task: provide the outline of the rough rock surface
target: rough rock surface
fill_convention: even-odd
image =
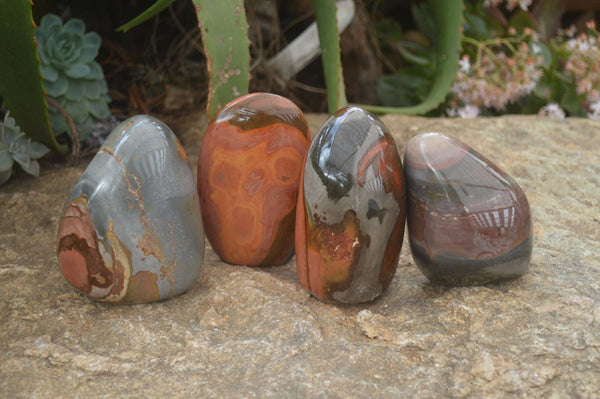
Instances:
[[[34,179],[19,173],[0,189],[0,397],[14,398],[81,397],[406,397],[599,397],[600,377],[600,122],[580,119],[555,120],[532,117],[508,117],[466,120],[387,116],[383,119],[393,133],[402,152],[407,139],[420,132],[438,131],[454,135],[482,152],[515,178],[528,195],[534,216],[535,244],[530,272],[520,279],[502,284],[463,288],[445,288],[428,283],[414,265],[405,241],[396,275],[387,294],[371,305],[342,307],[321,303],[299,288],[294,262],[278,268],[258,269],[222,264],[209,248],[199,281],[190,291],[174,299],[148,305],[110,306],[79,296],[60,275],[55,254],[56,229],[64,201],[89,159],[70,167],[42,164],[42,178]],[[194,163],[204,125],[177,129]],[[310,115],[311,132],[316,132],[325,115]]]

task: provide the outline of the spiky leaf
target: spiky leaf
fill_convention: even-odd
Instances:
[[[243,0],[216,1],[212,0],[193,0],[196,9],[210,76],[210,83],[207,110],[208,114],[211,118],[218,109],[237,97],[248,93],[249,83],[249,65],[250,57],[249,50],[248,29]]]
[[[34,34],[34,27],[30,2],[21,0],[0,0],[0,70],[0,91],[4,98],[4,106],[10,109],[13,116],[33,140],[38,141],[63,154],[68,151],[68,147],[59,145],[52,133],[50,127],[40,68],[38,59]]]

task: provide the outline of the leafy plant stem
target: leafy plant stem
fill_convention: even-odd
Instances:
[[[74,160],[78,158],[80,150],[80,145],[79,134],[76,128],[75,123],[73,119],[69,113],[56,101],[52,97],[47,97],[48,105],[56,109],[65,119],[70,130],[71,134],[72,143],[71,150],[71,155]]]
[[[313,4],[315,12],[322,55],[322,60],[327,90],[328,110],[330,114],[347,105],[340,54],[340,49],[336,15],[337,10],[335,1],[329,0],[313,0]]]
[[[414,106],[404,107],[393,107],[366,105],[359,105],[362,107],[373,112],[380,113],[415,114],[425,114],[440,105],[444,100],[452,84],[458,68],[459,53],[461,49],[461,45],[463,14],[463,5],[462,0],[433,0],[432,2],[435,13],[435,21],[438,28],[437,34],[436,51],[436,72],[433,84],[429,92],[425,98],[421,103]]]
[[[176,0],[158,0],[141,14],[132,20],[125,24],[117,28],[117,31],[126,32],[130,29],[144,22],[160,12],[166,8]]]

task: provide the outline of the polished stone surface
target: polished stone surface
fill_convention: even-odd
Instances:
[[[555,119],[526,116],[461,119],[388,115],[381,117],[402,151],[410,138],[421,132],[442,131],[473,145],[513,177],[526,192],[534,219],[535,246],[529,272],[517,279],[483,286],[447,287],[433,284],[417,269],[411,256],[406,233],[396,275],[382,297],[368,305],[335,306],[312,297],[299,285],[294,258],[283,266],[256,269],[227,265],[208,246],[200,278],[188,292],[168,300],[141,305],[113,306],[84,297],[69,286],[58,269],[54,239],[64,201],[90,160],[84,158],[72,166],[56,165],[41,159],[41,176],[36,179],[23,173],[13,177],[0,190],[0,397],[13,398],[254,398],[516,398],[596,398],[600,381],[600,214],[600,121],[579,118]],[[168,122],[181,141],[192,165],[197,162],[200,138],[206,127],[204,107],[178,123]],[[316,132],[328,115],[307,114],[310,130]]]
[[[513,179],[486,158],[458,139],[438,133],[424,133],[413,138],[407,143],[404,158],[408,200],[408,229],[412,255],[421,271],[433,282],[450,285],[472,285],[507,280],[523,275],[529,268],[533,244],[532,216],[527,198],[523,191]]]
[[[302,178],[296,222],[296,259],[298,276],[303,287],[318,299],[346,304],[369,302],[380,296],[388,287],[396,271],[397,260],[402,246],[406,210],[402,164],[394,140],[386,126],[375,116],[357,107],[349,107],[338,111],[322,126],[309,148]]]
[[[199,276],[204,250],[204,239],[198,198],[191,169],[182,146],[168,127],[153,117],[139,115],[125,121],[115,128],[75,185],[68,198],[59,224],[57,250],[59,265],[66,280],[81,292],[95,299],[115,303],[137,303],[154,301],[177,295],[191,287]]]
[[[207,238],[218,255],[228,263],[251,266],[268,266],[284,264],[291,257],[293,250],[293,237],[296,203],[303,159],[309,144],[310,136],[306,120],[300,109],[287,98],[267,93],[254,93],[236,99],[221,109],[207,128],[200,151],[198,169],[198,188]]]

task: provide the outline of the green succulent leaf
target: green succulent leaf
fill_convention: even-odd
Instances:
[[[79,35],[83,35],[85,31],[85,24],[82,20],[75,18],[68,20],[64,25],[64,31],[72,33]]]
[[[100,80],[104,81],[104,75],[102,69],[98,63],[94,61],[88,64],[88,65],[90,69],[89,73],[85,76],[85,79],[92,80]]]
[[[101,44],[101,37],[95,32],[85,33],[85,24],[81,20],[71,19],[63,25],[59,17],[50,14],[44,17],[36,31],[38,37],[40,58],[48,77],[44,82],[46,90],[75,121],[81,141],[86,141],[85,135],[91,133],[96,119],[105,119],[111,115],[107,105],[110,100],[107,94],[107,86],[101,66],[95,60]],[[49,120],[57,133],[70,132],[62,114],[51,107]]]
[[[105,119],[110,115],[110,111],[105,101],[88,101],[89,107],[89,113],[96,118],[100,120]]]
[[[44,145],[40,143],[36,142],[29,142],[27,146],[27,150],[26,151],[28,155],[31,159],[38,159],[45,155],[49,152],[49,149]]]
[[[0,172],[4,171],[9,170],[12,168],[14,162],[12,157],[8,149],[5,148],[0,150]]]
[[[102,80],[97,80],[93,81],[90,81],[83,85],[82,84],[83,89],[83,93],[86,98],[91,99],[96,99],[101,97],[101,95],[107,92],[106,82]]]
[[[81,80],[75,80],[71,81],[68,87],[66,94],[66,98],[70,100],[77,101],[81,100],[84,94],[84,92],[85,82]]]
[[[60,26],[62,25],[62,21],[61,20],[57,15],[51,14],[47,14],[42,17],[40,21],[40,27],[42,27],[44,32],[54,33],[60,30]],[[52,31],[52,30],[54,26],[55,31]]]
[[[38,177],[39,177],[39,165],[38,161],[34,160],[29,160],[29,161],[25,167],[22,163],[20,165],[24,171],[33,176]]]
[[[40,66],[42,75],[44,79],[51,82],[55,82],[58,78],[58,72],[51,65],[47,64],[43,64]]]
[[[5,130],[13,130],[18,134],[20,130],[20,127],[16,125],[16,123],[15,119],[10,116],[10,112],[5,115],[5,119],[3,123],[3,126]]]
[[[5,145],[8,146],[12,145],[17,139],[20,134],[20,129],[17,127],[11,126],[7,124],[6,122],[3,131],[3,137]],[[10,119],[14,124],[14,119],[10,118]]]
[[[54,81],[45,81],[44,86],[48,94],[53,97],[57,97],[65,95],[68,89],[68,84],[69,86],[68,80],[62,73],[58,73],[58,78]]]
[[[101,42],[100,36],[94,32],[90,32],[85,35],[83,39],[82,49],[81,47],[79,61],[83,63],[89,63],[95,60],[99,50]]]
[[[24,169],[27,170],[29,167],[31,161],[29,157],[26,153],[17,152],[12,154],[13,159]]]
[[[101,39],[100,35],[95,32],[87,32],[83,37],[83,47],[88,48],[95,49],[96,53],[98,51],[101,45]],[[91,61],[94,59],[90,60]]]
[[[9,169],[5,171],[0,171],[0,185],[4,184],[7,180],[8,181],[12,173],[12,168]]]
[[[74,121],[78,124],[82,122],[89,113],[89,105],[87,100],[83,99],[80,101],[71,101],[67,100],[65,104],[64,108],[68,109]]]
[[[82,78],[86,76],[90,73],[91,69],[88,65],[82,64],[75,64],[65,69],[65,74],[70,78],[74,79],[78,79]]]
[[[64,117],[58,111],[51,107],[49,109],[49,119],[52,126],[55,132],[61,133],[69,131],[68,125]]]

